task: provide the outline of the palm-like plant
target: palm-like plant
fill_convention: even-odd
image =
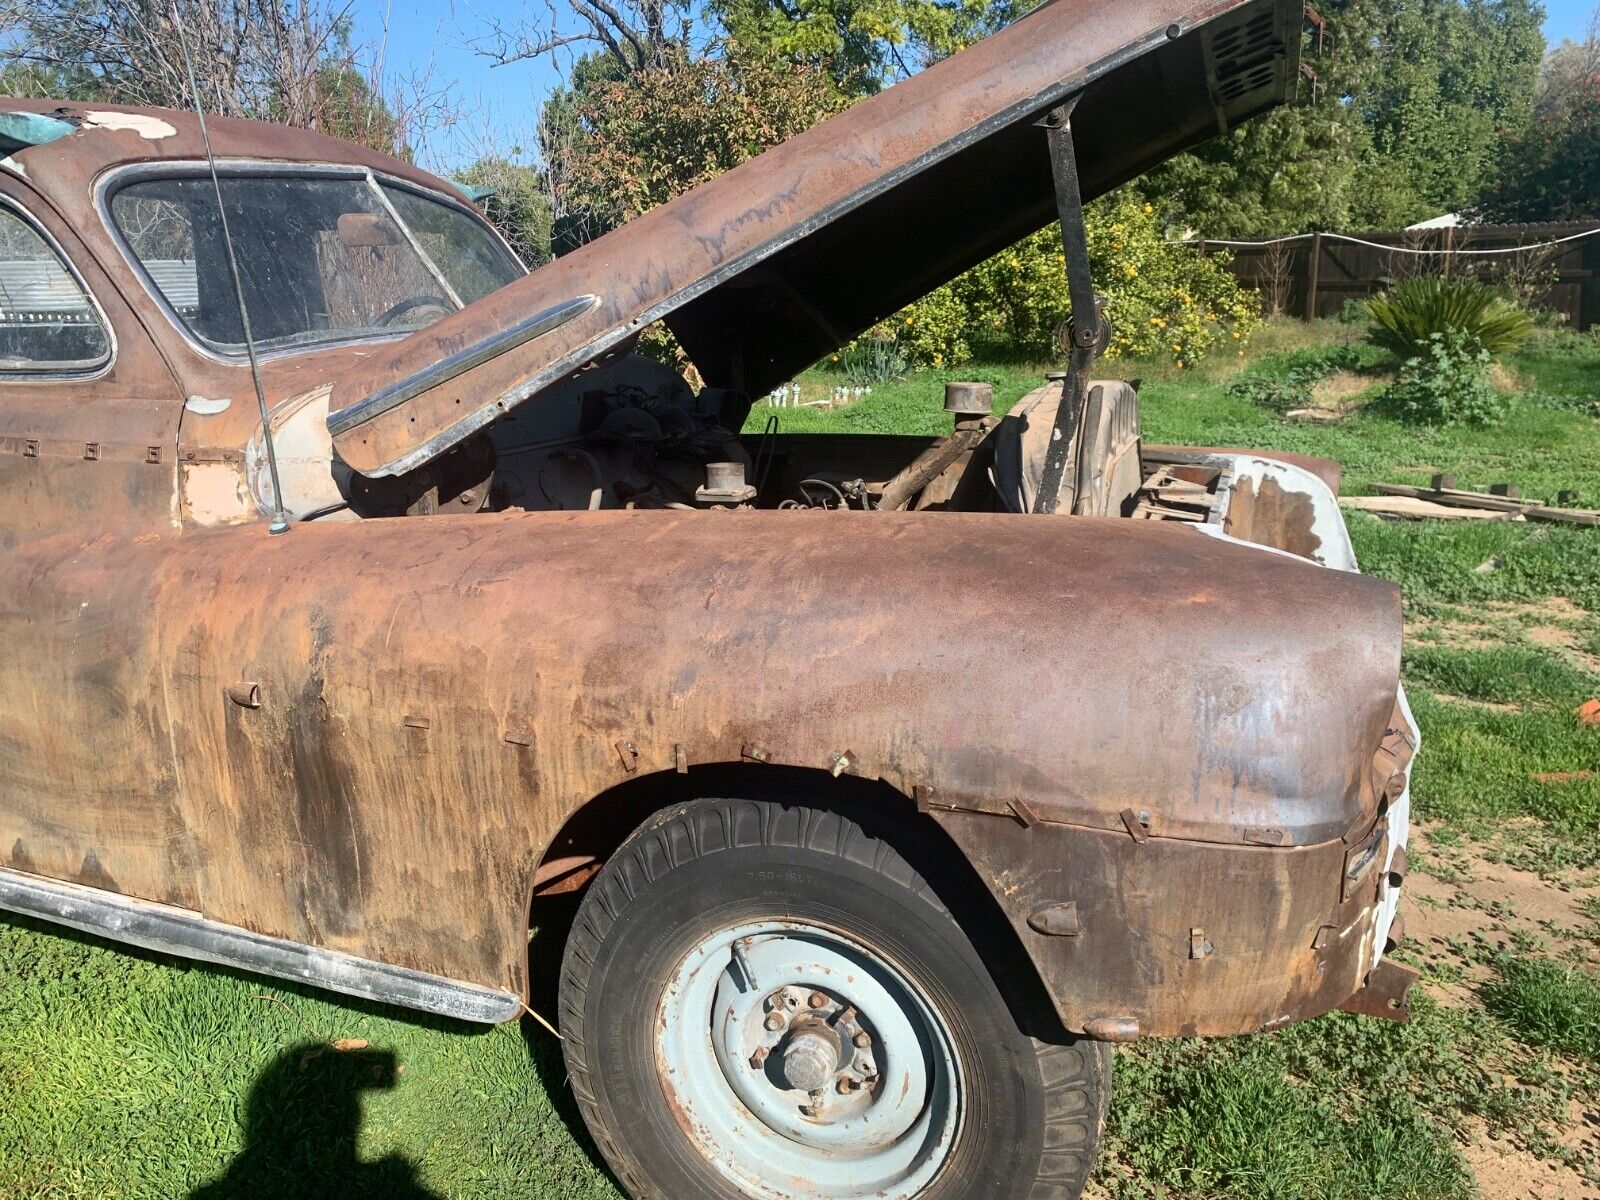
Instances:
[[[1522,309],[1477,280],[1418,277],[1403,282],[1367,303],[1372,323],[1370,341],[1395,353],[1403,361],[1424,353],[1433,335],[1453,332],[1460,335],[1465,349],[1497,355],[1518,347],[1535,330],[1532,318]]]

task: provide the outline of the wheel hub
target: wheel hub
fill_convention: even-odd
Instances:
[[[687,956],[665,996],[657,1040],[664,1084],[686,1129],[710,1161],[744,1188],[764,1197],[883,1197],[887,1200],[910,1200],[935,1176],[952,1149],[960,1117],[959,1077],[950,1038],[943,1023],[903,974],[881,957],[837,933],[777,921],[740,927],[706,939]]]
[[[782,1077],[788,1088],[809,1092],[821,1091],[841,1073],[839,1037],[825,1026],[789,1034],[782,1051]]]

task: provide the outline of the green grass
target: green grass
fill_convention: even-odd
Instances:
[[[1588,697],[1600,681],[1550,652],[1516,645],[1477,650],[1463,650],[1426,645],[1412,649],[1406,656],[1405,672],[1408,682],[1431,690],[1497,704],[1535,704],[1570,710]]]
[[[1554,333],[1532,339],[1507,358],[1508,364],[1521,374],[1535,381],[1537,391],[1549,395],[1584,398],[1600,398],[1600,336],[1592,331],[1582,335],[1569,332]]]
[[[1506,954],[1496,961],[1498,977],[1484,988],[1487,1007],[1517,1029],[1524,1039],[1593,1064],[1600,1063],[1600,979],[1585,970],[1546,959]]]
[[[1383,522],[1365,513],[1348,513],[1347,522],[1362,570],[1394,580],[1404,590],[1408,613],[1430,616],[1450,607],[1500,601],[1527,602],[1562,596],[1594,615],[1600,615],[1600,536],[1593,528],[1501,522]]]
[[[1362,494],[1375,482],[1424,483],[1438,470],[1454,473],[1459,487],[1485,490],[1495,482],[1517,482],[1526,496],[1553,499],[1559,490],[1574,490],[1600,504],[1600,420],[1578,412],[1532,403],[1519,404],[1505,425],[1489,429],[1470,427],[1418,428],[1364,413],[1335,424],[1291,423],[1270,410],[1228,392],[1227,383],[1256,358],[1223,360],[1182,372],[1165,363],[1106,362],[1096,370],[1105,377],[1142,376],[1141,413],[1145,438],[1153,442],[1271,448],[1330,457],[1345,465],[1347,493]],[[1043,382],[1045,367],[1029,365],[983,365],[938,372],[918,372],[896,382],[875,386],[871,396],[837,411],[756,405],[746,429],[757,432],[772,415],[789,432],[891,432],[933,434],[949,432],[949,417],[940,409],[945,380],[968,379],[994,384],[997,413]],[[1588,338],[1536,339],[1508,360],[1533,388],[1553,393],[1580,388],[1587,377],[1590,391],[1600,392],[1600,366],[1588,366]],[[1281,321],[1271,323],[1253,352],[1286,355],[1328,338],[1350,339],[1350,328],[1325,321],[1313,326]],[[839,377],[816,370],[801,378],[808,397],[826,397]]]
[[[43,1200],[316,1196],[616,1198],[567,1096],[558,1046],[532,1022],[483,1031],[119,950],[22,921],[0,921],[0,1198]],[[1498,959],[1484,1009],[1443,1008],[1422,993],[1409,1027],[1339,1015],[1259,1038],[1145,1043],[1121,1054],[1101,1186],[1118,1200],[1468,1200],[1474,1189],[1457,1140],[1477,1123],[1551,1158],[1571,1099],[1595,1097],[1596,981],[1543,958]],[[1426,742],[1414,784],[1419,813],[1449,823],[1437,843],[1517,830],[1514,850],[1538,870],[1600,867],[1600,783],[1539,783],[1538,773],[1584,771],[1600,764],[1600,731],[1579,729],[1571,710],[1600,680],[1570,656],[1528,641],[1529,618],[1507,607],[1563,597],[1577,607],[1579,645],[1600,654],[1600,531],[1537,525],[1388,523],[1352,513],[1350,531],[1365,569],[1398,581],[1411,614],[1479,627],[1471,645],[1415,638],[1404,671]],[[1104,374],[1143,374],[1142,408],[1148,440],[1299,450],[1342,460],[1350,491],[1450,470],[1464,487],[1514,480],[1530,495],[1575,488],[1600,502],[1600,420],[1564,403],[1525,402],[1502,428],[1424,432],[1363,414],[1336,425],[1300,425],[1226,391],[1230,378],[1266,354],[1278,357],[1254,370],[1283,370],[1299,350],[1359,335],[1347,326],[1276,321],[1259,336],[1250,357],[1179,372],[1168,364],[1106,364]],[[1000,412],[1042,381],[1043,368],[1008,365],[912,375],[839,412],[757,407],[750,428],[777,414],[784,430],[944,433],[941,388],[950,377],[991,381]],[[1600,340],[1537,337],[1510,361],[1532,392],[1580,399],[1600,389]],[[553,981],[542,977],[534,1003],[548,1012]],[[827,394],[834,377],[810,374],[809,394]],[[1600,899],[1583,909],[1600,930]]]
[[[237,1196],[528,1197],[610,1198],[618,1195],[579,1139],[557,1046],[530,1022],[489,1029],[409,1017],[396,1010],[277,987],[253,978],[124,953],[89,940],[59,936],[29,922],[0,923],[0,1195],[9,1200],[119,1197],[128,1200],[174,1200],[192,1193],[207,1200]]]
[[[1548,1060],[1519,1046],[1503,1024],[1480,1012],[1444,1008],[1420,995],[1410,1025],[1394,1025],[1338,1014],[1273,1035],[1211,1043],[1185,1040],[1145,1044],[1118,1056],[1118,1093],[1110,1128],[1112,1154],[1132,1170],[1111,1176],[1117,1200],[1162,1196],[1237,1197],[1241,1200],[1362,1200],[1374,1196],[1429,1200],[1458,1200],[1472,1195],[1471,1176],[1452,1138],[1477,1119],[1499,1134],[1535,1139],[1558,1128],[1572,1091]]]

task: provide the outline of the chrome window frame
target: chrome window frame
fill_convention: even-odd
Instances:
[[[119,347],[115,329],[98,298],[60,242],[21,200],[0,190],[0,205],[14,214],[45,243],[81,290],[96,317],[107,340],[107,352],[102,360],[90,366],[22,368],[0,367],[0,382],[26,382],[49,381],[76,382],[100,379],[111,372],[117,362]]]
[[[126,240],[111,213],[110,205],[115,193],[134,183],[157,178],[209,178],[209,166],[203,158],[129,164],[106,172],[95,184],[94,204],[105,229],[146,292],[189,347],[211,361],[231,366],[248,363],[246,351],[230,352],[214,347],[195,334],[173,307]],[[259,177],[344,178],[409,191],[462,213],[486,231],[525,276],[530,270],[498,230],[483,214],[444,192],[367,167],[350,164],[231,158],[216,160],[219,177]],[[424,326],[385,334],[364,334],[330,339],[310,344],[257,351],[258,360],[270,361],[352,346],[387,344],[419,331]]]

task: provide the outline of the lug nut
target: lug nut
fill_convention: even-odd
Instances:
[[[859,1086],[856,1080],[848,1076],[845,1076],[840,1078],[837,1084],[837,1089],[840,1094],[848,1095],[854,1092]]]
[[[869,1047],[871,1043],[870,1036],[864,1031],[859,1031],[853,1036],[852,1041],[854,1046],[861,1049],[865,1049]]]
[[[813,991],[808,998],[808,1003],[811,1009],[820,1009],[826,1006],[829,1002],[828,997],[823,993],[819,991]]]
[[[768,1049],[764,1047],[758,1047],[749,1060],[750,1067],[757,1070],[761,1069],[768,1055]]]
[[[786,1023],[786,1016],[781,1012],[775,1011],[767,1015],[764,1021],[764,1027],[771,1032],[775,1032],[783,1028]]]

